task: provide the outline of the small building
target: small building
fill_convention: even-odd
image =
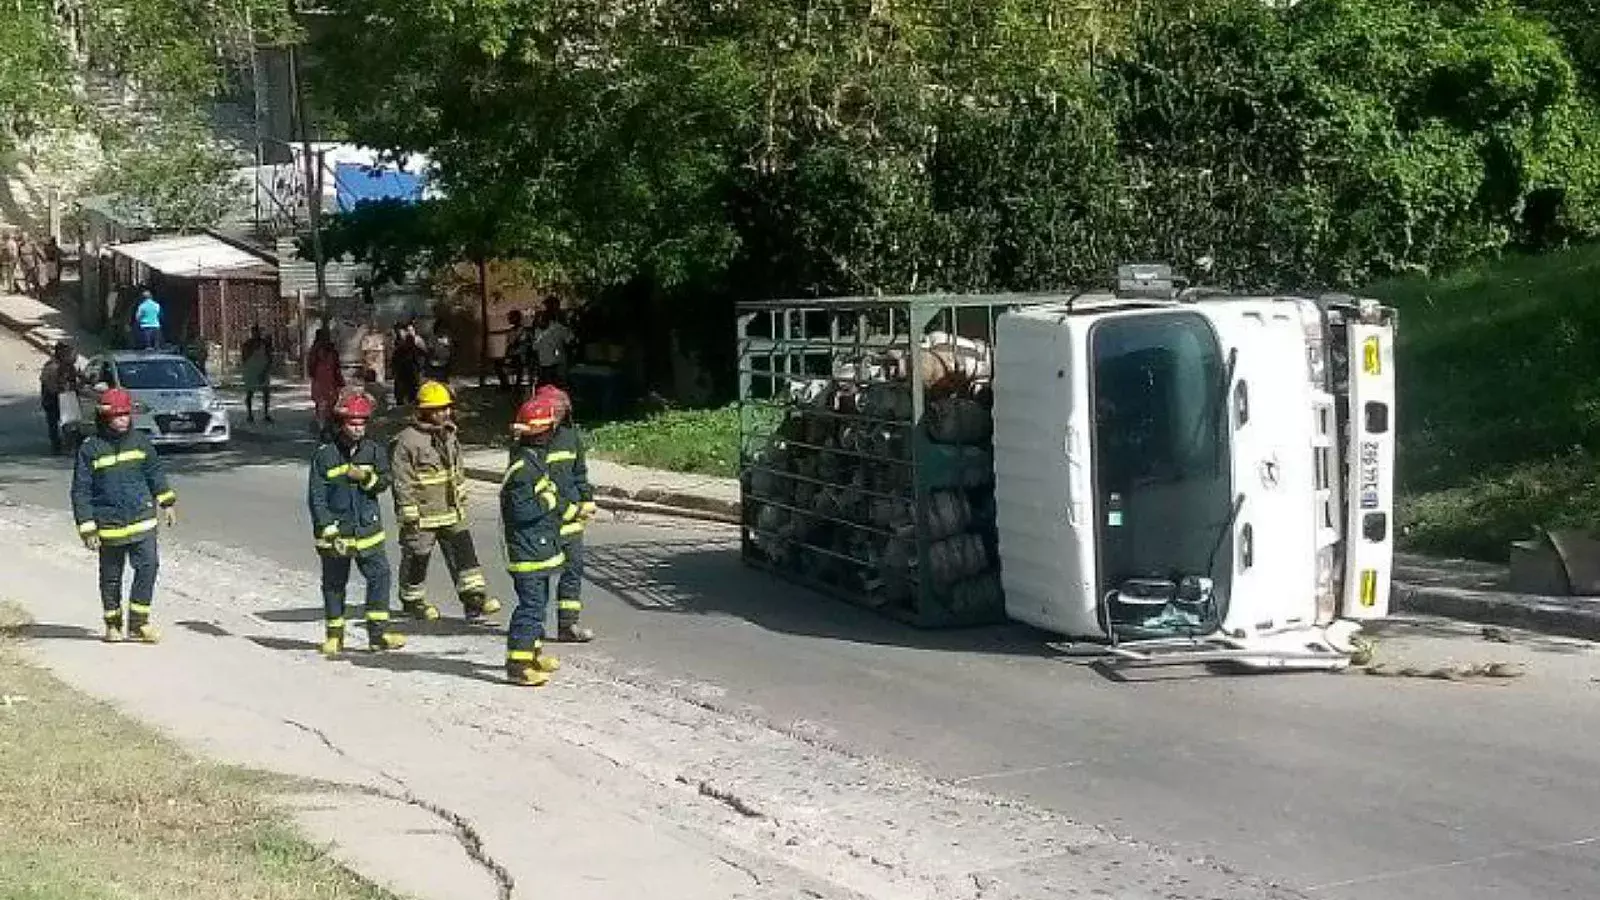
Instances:
[[[237,372],[241,361],[239,353],[253,326],[261,326],[276,348],[282,374],[299,371],[304,348],[304,313],[295,299],[281,297],[277,261],[270,256],[208,234],[163,237],[109,246],[110,289],[106,299],[108,329],[113,336],[127,334],[141,289],[149,288],[163,305],[166,340],[187,347],[213,378],[225,379]]]

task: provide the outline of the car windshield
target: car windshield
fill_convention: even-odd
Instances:
[[[153,359],[149,360],[119,360],[116,365],[120,386],[130,390],[185,390],[205,387],[207,383],[202,373],[191,363],[186,360],[172,359]]]

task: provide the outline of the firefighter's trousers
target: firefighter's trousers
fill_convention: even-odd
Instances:
[[[556,594],[558,624],[562,628],[569,628],[577,625],[582,609],[581,591],[584,568],[584,552],[583,533],[561,536],[560,547],[565,557],[565,564],[557,581]]]
[[[512,572],[511,576],[517,597],[517,604],[510,618],[508,632],[508,650],[512,653],[535,651],[541,646],[546,633],[545,620],[547,613],[550,571],[545,570],[522,572]],[[508,660],[516,660],[516,656],[508,656]]]
[[[364,620],[371,639],[375,640],[386,631],[390,617],[390,591],[391,581],[389,561],[383,549],[380,545],[375,551],[354,557],[329,553],[321,554],[322,581],[321,586],[327,634],[331,637],[341,637],[344,631],[347,588],[353,566],[359,570],[365,582],[365,599]]]
[[[399,598],[402,606],[411,609],[426,602],[425,582],[434,545],[439,546],[461,602],[469,613],[481,610],[487,595],[487,585],[468,526],[463,523],[436,529],[424,529],[409,525],[402,529],[400,541],[402,554],[399,572]]]
[[[148,622],[159,566],[156,531],[151,530],[133,542],[120,544],[102,544],[99,553],[99,583],[105,620],[108,625],[119,628],[123,625],[123,605],[122,587],[125,564],[133,569],[133,580],[128,600],[129,626],[136,629]]]

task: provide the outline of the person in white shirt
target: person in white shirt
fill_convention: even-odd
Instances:
[[[575,335],[565,322],[559,299],[547,296],[536,326],[533,345],[538,370],[536,385],[551,384],[565,387],[569,348],[575,341]]]

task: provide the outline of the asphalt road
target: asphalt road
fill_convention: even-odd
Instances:
[[[648,678],[714,688],[717,706],[867,754],[910,765],[935,778],[1021,800],[1192,857],[1208,858],[1313,897],[1413,900],[1533,900],[1600,895],[1600,652],[1592,645],[1517,635],[1514,644],[1487,643],[1475,628],[1425,620],[1388,626],[1380,655],[1395,665],[1500,660],[1522,663],[1528,674],[1516,680],[1478,683],[1346,675],[1221,676],[1185,670],[1136,675],[1123,682],[1052,655],[1042,634],[1016,627],[921,633],[741,568],[734,533],[721,527],[618,518],[590,530],[588,620],[604,637],[595,650]],[[290,569],[313,569],[304,501],[304,447],[243,443],[231,451],[169,456],[183,517],[177,538],[239,548]],[[0,335],[0,490],[25,504],[64,505],[68,478],[65,461],[47,458],[34,393],[35,354],[9,335]],[[473,525],[491,573],[499,550],[490,503],[484,502]],[[284,615],[314,624],[316,597]],[[492,657],[499,636],[464,636]],[[432,594],[447,594],[441,565],[436,564]],[[496,572],[491,584],[507,598],[510,584]]]

